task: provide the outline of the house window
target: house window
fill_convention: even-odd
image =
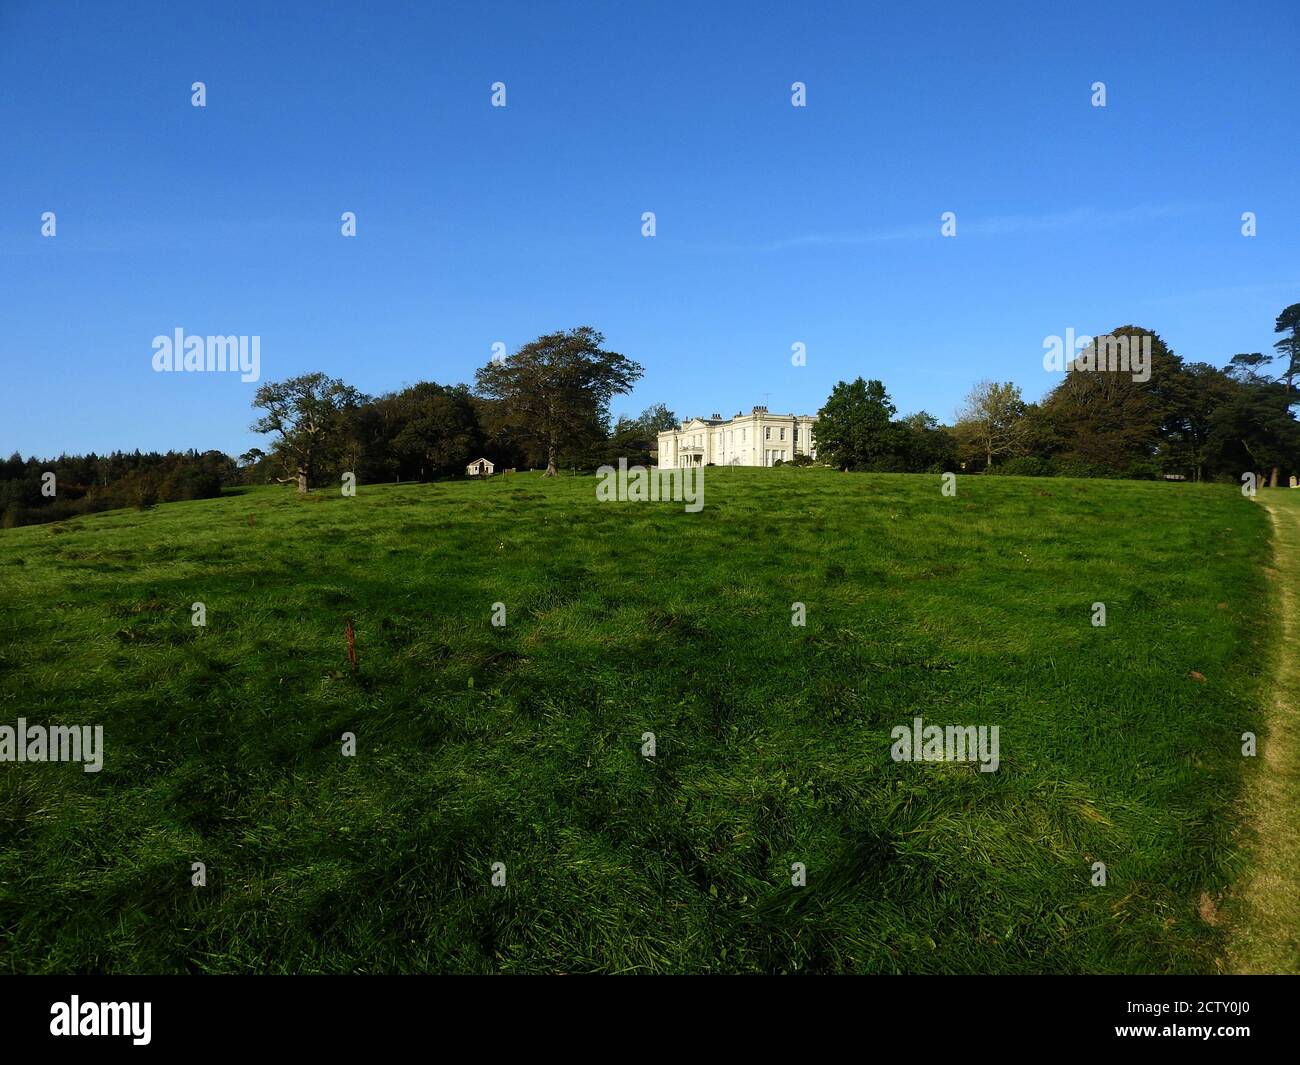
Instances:
[[[779,431],[779,439],[784,441],[785,437],[785,430],[783,426]]]
[[[770,440],[770,434],[771,430],[770,427],[765,427],[765,433],[764,440]]]

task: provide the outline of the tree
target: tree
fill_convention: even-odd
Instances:
[[[1294,469],[1300,459],[1300,426],[1289,412],[1295,398],[1287,373],[1275,379],[1259,371],[1272,359],[1259,353],[1233,355],[1224,375],[1230,383],[1230,394],[1217,404],[1211,416],[1211,445],[1221,455],[1221,464],[1235,473],[1248,469],[1261,474],[1268,469],[1269,486],[1277,487],[1282,467]],[[1280,325],[1288,315],[1285,310],[1278,320]]]
[[[1289,406],[1296,401],[1292,399],[1294,379],[1300,375],[1300,302],[1286,307],[1277,317],[1274,332],[1284,335],[1273,345],[1285,362],[1285,368],[1280,377],[1286,384],[1286,394]]]
[[[956,446],[953,438],[946,428],[941,425],[935,417],[923,410],[906,416],[892,424],[897,436],[896,455],[897,463],[894,468],[903,472],[937,472],[953,470],[956,466]]]
[[[659,432],[670,431],[676,429],[678,425],[678,420],[675,414],[662,403],[657,403],[647,408],[636,420],[640,428],[649,435],[656,437]]]
[[[1223,456],[1214,436],[1214,415],[1219,408],[1231,402],[1241,385],[1229,374],[1206,363],[1188,363],[1169,380],[1169,392],[1173,401],[1173,415],[1167,419],[1159,449],[1161,466],[1167,472],[1191,471],[1193,480],[1199,481],[1224,471],[1232,465]]]
[[[1269,382],[1261,385],[1238,386],[1229,401],[1217,407],[1212,416],[1212,443],[1230,459],[1236,458],[1237,471],[1250,470],[1267,477],[1270,487],[1277,487],[1282,468],[1294,470],[1300,465],[1300,424],[1289,413],[1285,404],[1286,394],[1282,382]]]
[[[1120,475],[1130,475],[1151,470],[1160,446],[1161,415],[1156,403],[1149,391],[1119,373],[1072,371],[1042,402],[1042,414],[1057,442],[1057,458],[1074,472],[1089,475],[1106,471]]]
[[[649,464],[652,458],[651,448],[657,441],[657,433],[646,429],[641,418],[619,417],[616,422],[608,440],[600,451],[600,463],[614,464],[621,458],[626,458],[630,464]]]
[[[987,467],[991,467],[996,457],[1022,454],[1028,428],[1025,417],[1027,408],[1018,386],[1010,382],[1000,383],[985,380],[976,384],[966,398],[965,405],[957,415],[956,434],[984,458]]]
[[[1028,445],[1040,454],[1051,453],[1059,473],[1153,477],[1170,468],[1191,470],[1196,462],[1187,444],[1194,433],[1192,419],[1201,416],[1196,398],[1188,393],[1199,384],[1187,375],[1183,362],[1155,332],[1130,324],[1111,330],[1108,337],[1128,340],[1131,353],[1143,352],[1144,370],[1074,367],[1043,401],[1037,413],[1030,411]]]
[[[859,377],[851,383],[841,381],[836,384],[819,414],[815,430],[818,456],[845,470],[865,468],[891,449],[890,421],[896,409],[880,380],[867,381]]]
[[[337,459],[340,470],[352,472],[358,483],[371,483],[389,478],[393,471],[392,448],[383,411],[378,401],[368,400],[359,405],[343,410],[337,446],[331,450],[331,457]]]
[[[616,419],[607,439],[598,443],[596,448],[582,451],[577,457],[582,461],[598,465],[616,463],[621,457],[631,464],[649,465],[654,463],[657,449],[657,440],[659,432],[676,428],[678,424],[675,414],[661,402],[649,407],[635,418],[623,415]]]
[[[342,381],[318,372],[303,375],[280,382],[268,382],[259,387],[251,405],[266,411],[250,426],[253,432],[280,434],[272,446],[272,452],[283,464],[289,476],[276,479],[283,483],[296,482],[298,493],[306,493],[311,483],[317,479],[321,466],[340,445],[346,428],[346,414],[369,399]]]
[[[429,382],[421,382],[393,396],[395,424],[388,427],[393,434],[389,442],[401,468],[409,469],[423,479],[440,474],[463,473],[467,463],[478,456],[473,453],[482,449],[482,434],[469,390],[465,385],[444,386]],[[505,456],[492,456],[499,461]]]
[[[546,476],[555,476],[562,449],[579,450],[605,438],[611,397],[628,392],[644,373],[642,366],[620,354],[602,349],[604,335],[587,326],[542,336],[501,361],[493,360],[476,372],[476,388],[481,396],[498,402],[499,428],[515,429],[544,448],[547,458]]]
[[[1273,359],[1256,351],[1255,353],[1239,353],[1232,356],[1226,371],[1234,380],[1246,385],[1255,385],[1267,383],[1272,379],[1263,370]]]
[[[545,453],[538,443],[516,426],[507,423],[504,403],[472,394],[471,398],[483,439],[482,453],[493,460],[499,468],[536,468],[544,464]]]

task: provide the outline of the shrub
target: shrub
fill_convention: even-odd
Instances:
[[[1012,457],[1000,467],[994,467],[988,472],[1014,476],[1042,477],[1049,476],[1053,473],[1051,465],[1042,457],[1028,455]]]

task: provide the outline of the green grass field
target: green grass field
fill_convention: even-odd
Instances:
[[[1205,909],[1231,889],[1245,862],[1240,733],[1261,727],[1268,701],[1268,515],[1232,487],[966,476],[946,499],[935,476],[708,469],[702,512],[669,503],[596,503],[594,477],[501,476],[485,483],[361,487],[355,498],[271,488],[0,533],[0,723],[104,725],[106,761],[97,775],[72,764],[0,764],[0,970],[139,972],[1215,972],[1226,931]],[[931,724],[999,725],[1001,767],[892,761],[890,730],[918,715]],[[343,632],[354,619],[360,672],[351,674]],[[207,887],[190,886],[194,861],[207,863]],[[1107,886],[1091,886],[1094,861],[1107,863]],[[342,733],[356,733],[357,756],[341,756]],[[206,604],[206,628],[190,625],[193,602]],[[657,757],[641,756],[642,733],[655,733]],[[1107,626],[1091,625],[1093,602],[1106,603]],[[492,863],[505,862],[507,886],[492,886]],[[791,625],[794,602],[807,605],[806,627]],[[794,862],[806,865],[807,886],[791,886]],[[493,603],[506,604],[506,626],[491,625]]]

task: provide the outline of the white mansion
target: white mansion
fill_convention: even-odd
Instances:
[[[750,415],[737,414],[725,420],[715,413],[711,418],[685,419],[679,428],[658,433],[658,465],[663,468],[713,465],[720,466],[772,466],[779,460],[789,461],[796,453],[816,457],[814,436],[815,416],[783,415],[770,414],[766,406],[754,406]]]

